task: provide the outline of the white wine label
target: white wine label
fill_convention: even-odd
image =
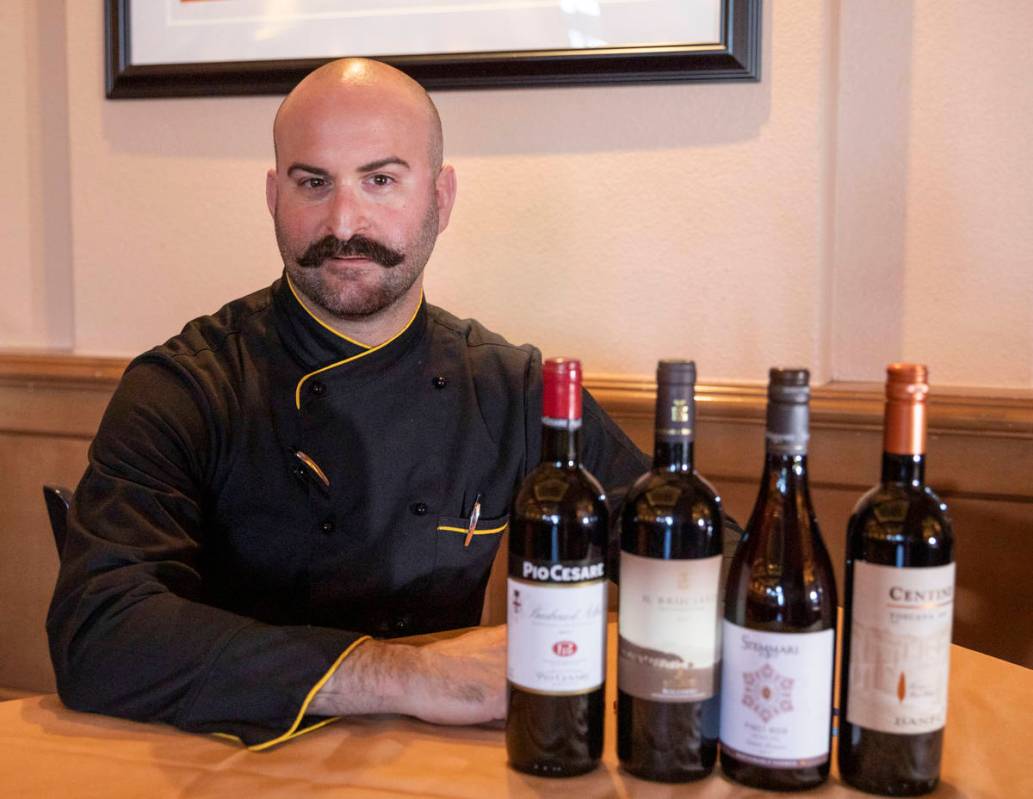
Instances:
[[[708,699],[717,692],[715,665],[720,659],[720,627],[718,593],[722,560],[721,555],[700,559],[664,560],[621,552],[620,572],[618,686],[626,693],[645,700],[668,702],[696,702]]]
[[[513,684],[528,691],[554,695],[582,694],[600,688],[605,678],[607,584],[605,579],[570,584],[533,582],[509,577],[508,582],[508,605],[507,678]]]
[[[853,593],[847,714],[849,723],[886,733],[907,734],[927,733],[944,728],[946,718],[955,564],[923,568],[900,568],[855,561],[853,565]]]
[[[834,631],[830,629],[812,633],[772,633],[748,629],[724,620],[723,625],[723,650],[720,737],[722,747],[738,760],[773,768],[797,768],[819,765],[829,757],[834,646]]]

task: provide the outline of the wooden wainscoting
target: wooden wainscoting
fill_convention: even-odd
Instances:
[[[45,482],[75,487],[85,467],[88,447],[112,392],[126,364],[126,359],[99,359],[57,355],[26,355],[0,354],[0,475],[0,587],[0,700],[26,692],[54,691],[54,682],[43,624],[57,574],[58,559],[40,491]]]
[[[50,481],[74,487],[85,468],[87,448],[127,360],[54,354],[0,353],[0,475],[0,575],[0,698],[21,692],[54,690],[43,624],[59,563],[40,494],[42,484]],[[1033,554],[1033,391],[935,390],[930,405],[929,479],[950,505],[959,537],[958,594],[954,641],[1033,668],[1033,584],[1028,578]],[[811,485],[820,520],[841,583],[845,524],[854,501],[877,479],[880,462],[882,387],[872,384],[832,384],[815,389],[812,406]],[[753,385],[698,385],[697,463],[701,471],[719,488],[729,512],[744,524],[752,506],[763,458],[764,387]],[[651,380],[589,374],[586,385],[643,450],[651,448],[654,390]],[[485,618],[504,619],[504,601],[493,594]]]

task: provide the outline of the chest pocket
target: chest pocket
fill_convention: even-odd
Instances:
[[[479,604],[491,567],[504,533],[508,528],[509,514],[495,517],[480,517],[471,536],[468,532],[469,518],[439,516],[435,536],[435,562],[434,573],[437,586],[452,595],[457,602],[464,604],[475,601]]]

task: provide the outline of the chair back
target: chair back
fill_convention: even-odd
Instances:
[[[51,526],[52,531],[59,557],[62,553],[67,531],[67,520],[69,508],[73,497],[73,492],[66,487],[55,485],[43,485],[43,494]]]

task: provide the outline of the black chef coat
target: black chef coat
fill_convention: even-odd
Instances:
[[[327,722],[305,712],[322,683],[363,637],[414,634],[478,624],[490,569],[513,497],[523,477],[537,464],[540,450],[541,356],[534,347],[511,345],[473,320],[462,320],[423,302],[401,333],[379,346],[369,347],[332,331],[308,311],[286,278],[188,324],[180,335],[132,361],[113,397],[90,450],[88,468],[75,494],[59,577],[47,624],[59,693],[69,707],[144,720],[161,720],[190,731],[228,733],[256,749],[271,746]],[[649,463],[587,393],[584,397],[583,453],[585,464],[607,488],[630,484]],[[465,546],[467,524],[476,498],[482,503],[476,536]]]

